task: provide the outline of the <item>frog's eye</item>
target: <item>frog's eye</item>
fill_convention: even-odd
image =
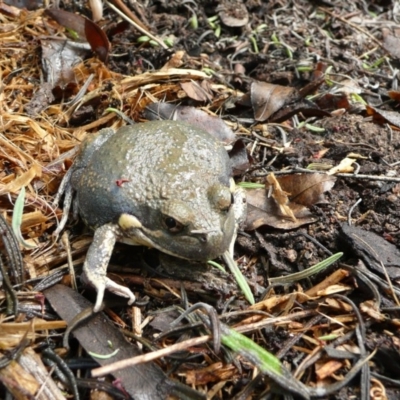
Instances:
[[[231,208],[231,207],[234,203],[234,197],[232,193],[230,195],[230,202],[226,201],[222,202],[220,202],[220,210],[226,212],[228,212]]]
[[[164,218],[164,223],[169,232],[174,233],[178,233],[182,230],[184,226],[178,221],[175,218],[168,216]]]
[[[209,189],[207,194],[211,204],[218,210],[222,212],[228,212],[233,204],[233,199],[232,192],[225,186],[221,184],[213,184]]]

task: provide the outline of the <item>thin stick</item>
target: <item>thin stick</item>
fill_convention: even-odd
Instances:
[[[92,370],[92,376],[95,377],[103,376],[118,370],[126,368],[142,363],[152,361],[159,358],[164,357],[176,352],[180,351],[185,350],[190,347],[197,346],[201,344],[205,343],[211,340],[211,335],[207,335],[183,341],[159,350],[146,354],[126,359],[113,363],[107,365],[103,367],[97,368]]]
[[[346,178],[361,179],[390,182],[400,182],[400,178],[396,177],[391,177],[383,176],[358,174],[342,173],[338,173],[330,176]],[[315,174],[313,173],[321,174],[325,174],[324,171],[312,170],[301,168],[296,168],[294,169],[277,171],[273,171],[275,175],[282,175],[302,173],[306,173]],[[261,177],[265,176],[269,174],[269,173],[258,174],[256,177]]]
[[[346,24],[350,26],[354,29],[366,35],[367,36],[376,43],[379,47],[383,47],[382,43],[371,34],[367,31],[363,29],[359,26],[334,13],[329,10],[322,7],[318,7],[320,10],[326,13],[332,17],[337,19]]]
[[[139,25],[114,5],[106,0],[106,4],[117,13],[124,19],[131,24],[138,30],[149,37],[151,39],[155,41],[162,47],[165,49],[168,49],[168,46],[160,39],[153,35],[141,26]]]

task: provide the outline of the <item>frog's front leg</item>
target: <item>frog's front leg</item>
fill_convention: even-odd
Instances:
[[[113,129],[109,128],[106,128],[101,130],[96,134],[87,137],[82,144],[73,165],[64,176],[58,190],[53,202],[53,207],[58,208],[62,196],[64,195],[64,202],[62,218],[57,228],[53,234],[56,238],[65,226],[72,203],[74,206],[74,217],[77,218],[77,204],[73,198],[75,191],[81,190],[80,183],[81,177],[95,152],[100,149],[103,144],[115,133]]]
[[[244,189],[240,187],[236,186],[236,185],[233,179],[231,179],[231,185],[230,189],[234,199],[233,206],[234,215],[235,219],[235,227],[233,236],[229,246],[229,252],[233,260],[234,249],[234,245],[236,241],[238,229],[243,225],[246,219],[247,215],[247,209],[246,194]]]
[[[83,273],[81,277],[85,283],[93,285],[97,292],[97,296],[94,308],[94,312],[98,312],[101,307],[104,295],[106,289],[120,296],[129,298],[128,304],[132,304],[135,300],[135,297],[131,290],[124,286],[118,284],[114,282],[106,276],[107,269],[112,252],[116,241],[120,234],[120,231],[118,226],[112,223],[108,223],[95,230],[93,241],[89,248],[83,268]]]

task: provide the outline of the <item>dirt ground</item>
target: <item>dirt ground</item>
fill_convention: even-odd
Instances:
[[[400,399],[400,147],[399,88],[400,4],[396,1],[183,1],[140,1],[105,5],[104,14],[95,24],[75,15],[91,18],[96,12],[86,4],[63,2],[58,6],[69,15],[36,1],[0,3],[0,195],[2,243],[1,269],[3,279],[0,332],[0,390],[2,399],[10,392],[17,398],[34,398],[43,382],[32,370],[52,371],[53,392],[44,398],[96,398],[96,392],[107,392],[111,398],[301,399]],[[63,211],[51,205],[62,178],[72,164],[81,140],[103,128],[158,118],[168,119],[173,115],[208,127],[220,137],[226,129],[237,184],[247,188],[248,219],[241,225],[235,247],[235,259],[254,296],[256,304],[250,305],[232,276],[157,254],[151,250],[118,244],[108,270],[115,280],[125,283],[135,292],[138,302],[130,308],[124,299],[115,299],[106,310],[110,324],[103,319],[78,322],[73,318],[91,304],[81,297],[75,299],[73,266],[79,275],[92,235],[83,223],[68,219],[68,235],[53,236]],[[111,361],[94,357],[93,352],[106,354],[113,352],[103,340],[110,337],[121,346],[118,360],[147,353],[210,333],[210,326],[198,314],[173,328],[169,326],[187,307],[198,302],[206,303],[222,324],[222,351],[211,339],[190,342],[171,355],[109,375],[106,381],[89,379],[91,369]],[[270,372],[267,358],[247,344],[228,344],[228,327],[236,329],[273,355],[279,369]],[[301,272],[341,252],[339,260],[311,276],[280,278]],[[62,340],[66,326],[78,324],[68,353]],[[142,25],[143,33],[122,18],[115,7]],[[92,301],[95,295],[78,282],[78,292]],[[94,334],[99,342],[90,355],[87,351]],[[36,360],[37,366],[28,368],[22,359]],[[87,46],[66,45],[71,38]],[[132,345],[126,343],[117,328],[121,329]],[[16,199],[24,187],[25,198]],[[18,212],[20,221],[10,221]]]

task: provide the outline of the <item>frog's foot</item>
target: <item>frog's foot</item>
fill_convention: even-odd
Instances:
[[[97,293],[96,301],[93,310],[95,312],[101,311],[105,291],[106,289],[110,291],[119,296],[129,298],[128,303],[129,305],[133,304],[135,300],[135,296],[132,291],[128,288],[124,286],[118,284],[107,277],[103,277],[103,279],[97,279],[96,284],[85,275],[82,277],[85,282],[89,282],[96,289]]]
[[[107,267],[117,238],[119,234],[119,229],[117,225],[110,223],[99,227],[95,232],[93,241],[88,251],[86,259],[83,268],[83,272],[81,279],[95,288],[97,292],[96,302],[94,308],[94,312],[98,312],[101,308],[102,302],[104,297],[104,293],[106,289],[120,296],[129,298],[128,304],[131,304],[135,301],[135,297],[131,290],[114,282],[106,276]]]

